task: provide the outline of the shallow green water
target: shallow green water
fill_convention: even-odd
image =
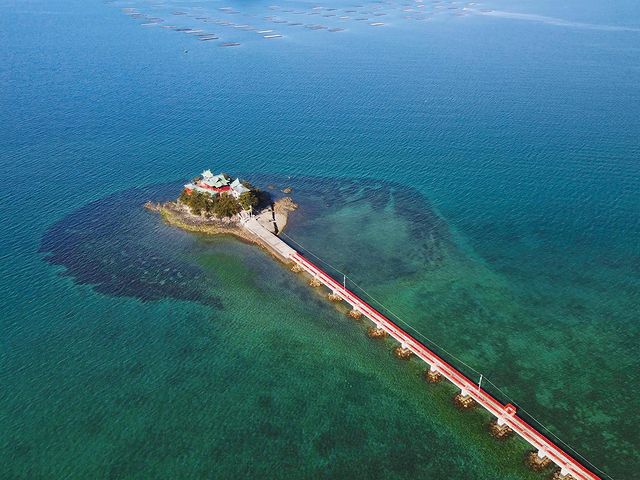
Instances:
[[[417,475],[517,478],[530,476],[521,464],[524,445],[518,441],[496,442],[486,433],[487,416],[477,412],[459,413],[450,401],[454,391],[447,385],[428,386],[420,377],[423,368],[394,359],[391,353],[393,343],[373,341],[366,336],[366,324],[348,319],[344,309],[336,309],[318,292],[259,249],[228,239],[192,239],[175,231],[147,212],[137,220],[155,232],[159,246],[167,235],[190,252],[181,254],[184,264],[197,265],[200,279],[212,288],[211,295],[201,296],[206,306],[176,301],[141,303],[121,297],[114,305],[108,321],[84,319],[81,325],[68,326],[60,342],[70,346],[63,358],[46,358],[62,366],[57,372],[48,372],[45,391],[34,388],[34,403],[25,411],[13,404],[12,421],[23,428],[4,446],[7,453],[25,460],[12,468],[12,473],[28,477],[34,475],[108,476],[112,477],[149,476],[229,477],[233,476],[304,477],[368,477],[401,478]],[[105,245],[130,241],[117,235],[107,238],[94,237],[93,253],[98,257]],[[24,369],[18,385],[42,385],[38,368]],[[35,463],[28,439],[49,445],[48,454]],[[42,422],[53,429],[31,428],[30,410],[41,411]],[[127,281],[128,273],[118,268],[110,270],[112,286]],[[55,229],[56,236],[63,232],[64,246],[73,245],[73,231]],[[41,356],[59,352],[55,339]],[[82,215],[70,215],[69,224],[84,224]],[[162,247],[154,260],[164,266]],[[89,312],[101,303],[83,302]],[[116,261],[116,267],[133,262],[128,258]],[[86,393],[78,396],[78,385],[85,385]],[[39,352],[28,354],[38,365]],[[60,458],[76,458],[73,463],[60,462]],[[138,284],[142,296],[150,290]],[[79,279],[84,273],[69,269]],[[69,452],[69,439],[75,447]]]
[[[353,25],[338,34],[292,28],[281,43],[248,40],[250,32],[240,32],[243,48],[223,49],[176,32],[140,26],[111,5],[81,2],[0,2],[0,61],[11,68],[0,69],[0,163],[4,187],[1,193],[0,416],[2,475],[9,478],[220,478],[242,477],[471,478],[541,478],[521,465],[526,447],[520,441],[496,442],[486,432],[487,417],[477,412],[459,413],[451,404],[452,389],[424,383],[419,365],[394,359],[390,344],[367,339],[364,324],[353,321],[260,250],[229,240],[206,240],[171,229],[139,207],[146,199],[176,196],[182,179],[206,168],[244,174],[260,184],[292,185],[300,205],[286,233],[342,271],[425,335],[480,372],[613,478],[633,478],[638,458],[638,322],[640,244],[638,146],[638,10],[634,2],[620,2],[614,10],[597,3],[495,2],[494,9],[568,19],[579,25],[568,26],[537,18],[516,19],[439,14],[422,23],[395,17],[384,30]],[[165,8],[199,8],[217,16],[219,4],[179,2]],[[246,14],[264,15],[268,5],[233,5]]]

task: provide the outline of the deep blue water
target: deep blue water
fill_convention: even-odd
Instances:
[[[268,3],[170,2],[156,8],[144,2],[0,1],[0,169],[3,181],[0,203],[1,361],[0,426],[8,478],[302,476],[373,476],[382,463],[384,477],[516,478],[531,475],[515,461],[523,447],[515,442],[504,449],[485,437],[480,416],[469,423],[448,411],[444,393],[426,395],[411,373],[365,341],[354,326],[326,321],[335,313],[255,249],[230,242],[210,242],[174,232],[125,207],[134,187],[166,195],[166,186],[206,169],[327,179],[327,189],[357,185],[359,180],[407,186],[403,201],[433,213],[445,224],[441,260],[429,264],[407,219],[370,212],[376,195],[326,203],[328,210],[295,218],[288,233],[353,276],[424,333],[491,378],[531,413],[614,478],[632,478],[638,459],[638,302],[640,295],[640,9],[636,3],[498,1],[473,7],[475,13],[457,17],[456,11],[403,12],[403,4],[369,4],[355,9],[388,13],[364,22],[282,11],[313,11],[311,3],[291,2],[271,10]],[[204,27],[222,37],[212,42],[156,26],[143,27],[120,10],[128,7],[155,14],[178,26],[201,28],[200,14],[277,30],[285,37],[268,40],[252,32],[216,24]],[[121,270],[127,258],[147,249],[154,272],[181,272],[194,281],[185,287],[181,280],[140,296],[145,269]],[[112,235],[118,241],[95,251],[94,271],[80,277],[69,271],[74,261],[87,262],[93,238]],[[47,241],[65,246],[61,232],[74,240],[57,266],[46,260]],[[288,21],[344,26],[344,31],[313,30],[265,20],[271,14]],[[270,411],[272,423],[246,424],[259,411]],[[160,269],[153,252],[170,250],[177,245]],[[353,8],[336,0],[322,6],[342,10]],[[359,457],[372,471],[349,467]],[[220,48],[221,41],[238,41],[241,46]],[[96,205],[110,217],[101,224]],[[218,10],[229,5],[238,15]],[[180,9],[192,16],[170,15]]]

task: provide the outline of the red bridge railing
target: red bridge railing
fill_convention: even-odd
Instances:
[[[554,464],[560,467],[563,475],[570,475],[577,480],[597,480],[601,478],[588,470],[580,463],[516,414],[516,407],[510,404],[503,404],[457,369],[408,333],[388,318],[379,312],[320,268],[299,253],[291,254],[291,259],[298,265],[329,288],[334,294],[338,295],[371,320],[378,326],[428,364],[433,371],[437,371],[460,389],[463,395],[468,395],[500,421],[508,426],[522,438],[536,449],[541,457],[547,456]]]

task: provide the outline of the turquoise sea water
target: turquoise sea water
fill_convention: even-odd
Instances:
[[[332,263],[421,332],[495,383],[523,408],[615,479],[633,478],[638,462],[638,317],[640,249],[640,11],[635,3],[495,1],[460,17],[460,9],[408,6],[394,2],[353,7],[344,2],[279,4],[231,2],[104,3],[55,1],[0,2],[0,164],[4,188],[1,193],[0,415],[2,478],[346,478],[545,478],[522,465],[527,446],[516,440],[497,442],[486,433],[487,417],[479,412],[458,412],[451,404],[452,388],[424,384],[420,364],[393,359],[390,343],[376,343],[364,336],[365,324],[354,322],[258,249],[227,239],[204,239],[173,230],[139,207],[147,198],[162,199],[178,193],[181,180],[205,168],[254,175],[262,185],[292,186],[303,208],[293,216],[287,234]],[[204,41],[127,16],[120,9],[129,7],[165,19],[164,23],[218,33],[220,40]],[[228,25],[206,25],[197,16],[276,30],[285,36],[272,39]],[[337,33],[289,24],[298,22],[345,28]],[[371,20],[340,20],[334,12]],[[219,48],[221,41],[238,42],[238,47]]]

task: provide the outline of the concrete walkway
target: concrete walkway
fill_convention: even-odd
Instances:
[[[285,243],[285,242],[261,225],[255,217],[252,217],[242,222],[242,226],[260,239],[271,248],[271,250],[285,260],[289,260],[296,251]]]

